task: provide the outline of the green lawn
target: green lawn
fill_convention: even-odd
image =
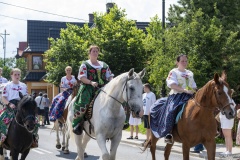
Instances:
[[[146,129],[144,127],[143,121],[139,126],[139,133],[140,133],[145,135],[146,133]],[[126,131],[130,131],[130,126],[127,130],[126,128]]]

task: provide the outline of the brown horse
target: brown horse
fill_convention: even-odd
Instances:
[[[62,151],[64,151],[64,154],[69,154],[68,143],[68,138],[66,138],[66,132],[67,130],[66,121],[68,113],[68,107],[72,99],[77,95],[79,87],[80,87],[80,81],[78,81],[77,84],[74,85],[73,88],[72,94],[69,96],[64,109],[63,116],[55,121],[54,123],[54,127],[56,131],[56,138],[57,136],[56,143],[57,141],[56,148],[58,149],[62,148]],[[63,137],[62,144],[62,146],[60,142],[59,131],[60,127],[61,128]],[[60,122],[59,124],[60,121],[62,123],[62,127],[59,126]]]
[[[217,108],[229,119],[234,118],[235,114],[234,107],[235,104],[231,97],[232,91],[226,81],[226,76],[224,72],[221,79],[218,74],[215,74],[213,80],[211,80],[200,89],[196,93],[194,98],[189,100],[187,103],[181,119],[179,121],[174,127],[172,133],[174,141],[182,143],[183,155],[183,160],[189,160],[189,156],[190,148],[200,143],[204,145],[207,151],[208,159],[211,160],[215,159],[215,152],[216,147],[215,138],[217,127],[215,119],[213,112]],[[150,149],[152,156],[152,160],[156,160],[155,154],[157,139],[151,131],[151,136],[150,140],[145,144],[145,150],[150,143]],[[164,151],[165,160],[168,160],[173,144],[167,144]]]

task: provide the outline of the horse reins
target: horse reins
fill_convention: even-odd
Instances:
[[[97,88],[110,97],[122,105],[125,103],[123,102],[121,102],[117,99],[111,95],[110,95],[105,91],[101,88],[97,86],[96,88]],[[126,94],[127,102],[126,102],[128,106],[128,91],[127,87],[125,86],[127,86],[127,82],[130,80],[132,80],[128,78],[125,83],[123,88],[122,93],[122,95],[125,88],[126,87],[126,92],[127,96]],[[91,133],[90,134],[88,133],[84,127],[83,125],[83,129],[88,136],[93,139],[96,140],[96,138],[91,136]],[[92,125],[89,119],[88,120],[90,126],[89,127],[89,128],[90,133],[91,131],[90,132],[91,128]],[[134,79],[137,77],[132,78]]]
[[[218,104],[218,106],[216,107],[219,111],[223,111],[223,109],[230,105],[233,105],[233,103],[228,103],[225,105],[221,105],[221,104],[218,99],[215,90],[214,93],[216,100]],[[196,105],[201,107],[203,106],[201,104],[197,102],[195,98],[192,99]],[[205,108],[213,111],[216,109],[212,109],[207,107],[202,107]],[[220,108],[219,106],[221,106],[219,105],[224,106]]]

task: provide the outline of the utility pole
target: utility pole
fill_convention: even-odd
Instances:
[[[165,40],[164,36],[165,28],[165,0],[162,0],[162,27],[163,35],[162,40],[163,46],[162,51],[165,57]],[[165,79],[163,79],[162,82],[163,83],[162,86],[161,92],[161,96],[164,97],[166,96],[166,89],[165,85],[166,87]]]
[[[0,33],[0,35],[3,35],[4,36],[4,38],[1,36],[3,39],[3,43],[4,55],[4,65],[5,67],[5,63],[6,49],[6,36],[11,34],[7,34],[6,31],[6,29],[4,33],[5,34]]]

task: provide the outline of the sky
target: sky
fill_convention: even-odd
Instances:
[[[19,42],[27,41],[27,20],[42,20],[51,21],[74,22],[88,22],[88,14],[95,12],[102,13],[106,12],[106,3],[113,2],[117,4],[121,9],[125,9],[128,19],[136,20],[139,22],[150,22],[150,19],[156,15],[158,15],[161,19],[162,15],[162,0],[0,0],[0,33],[4,34],[6,29],[7,34],[11,34],[6,36],[6,57],[14,57],[16,54]],[[165,17],[171,4],[177,4],[177,0],[165,0]],[[3,40],[0,36],[0,57],[3,58],[4,56],[3,44]],[[26,8],[65,16],[72,17],[77,19],[70,18],[37,12],[27,9]],[[14,7],[13,5],[22,7]]]

